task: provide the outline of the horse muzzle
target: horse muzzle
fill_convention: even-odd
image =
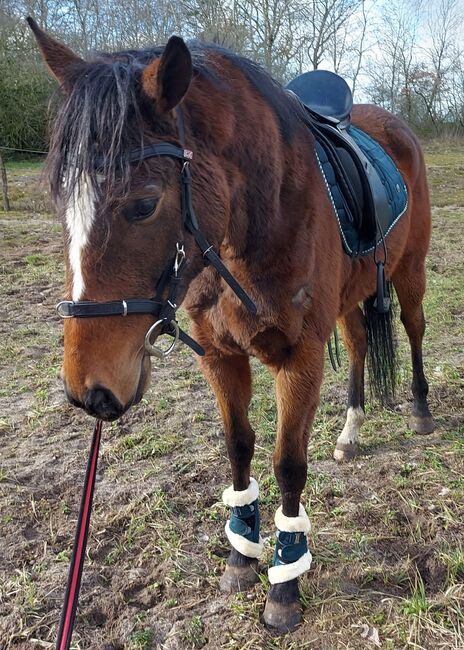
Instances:
[[[84,397],[83,406],[87,413],[99,419],[107,421],[112,421],[117,419],[124,413],[126,409],[116,397],[111,390],[101,386],[95,386],[95,387],[87,391]]]
[[[65,388],[67,399],[75,407],[84,409],[89,415],[105,421],[112,421],[118,419],[128,409],[116,397],[112,391],[102,386],[97,385],[86,391],[82,401],[78,400]]]
[[[149,368],[146,368],[146,359],[142,366],[137,387],[133,396],[126,404],[122,403],[111,389],[99,383],[96,383],[86,390],[81,398],[77,399],[69,388],[65,379],[63,378],[66,396],[70,404],[75,407],[83,409],[88,414],[98,419],[106,421],[113,421],[119,418],[130,409],[130,407],[139,403],[150,382]]]

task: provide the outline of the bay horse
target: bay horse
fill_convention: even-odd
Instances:
[[[298,579],[312,565],[306,537],[311,525],[300,499],[307,478],[307,440],[319,400],[326,344],[339,321],[349,357],[348,405],[346,422],[335,449],[336,460],[352,459],[364,413],[364,367],[368,344],[369,311],[360,307],[376,292],[375,265],[372,257],[350,258],[343,249],[333,209],[315,154],[314,137],[305,125],[300,105],[259,66],[222,48],[171,38],[165,47],[97,55],[87,62],[40,29],[32,19],[28,19],[46,64],[61,84],[65,96],[52,130],[47,170],[52,196],[65,227],[67,316],[83,316],[64,320],[63,380],[70,403],[103,420],[115,420],[140,400],[150,381],[150,347],[160,328],[153,332],[154,303],[163,311],[168,333],[178,336],[173,313],[182,302],[192,321],[192,335],[204,352],[199,363],[215,394],[221,412],[233,482],[222,498],[232,511],[226,529],[232,548],[220,585],[230,592],[249,588],[257,579],[257,562],[263,546],[259,531],[258,483],[249,475],[256,436],[247,418],[252,389],[249,357],[256,356],[275,376],[278,419],[273,464],[283,503],[274,517],[278,534],[263,621],[280,631],[293,629],[301,620]],[[423,371],[422,344],[425,328],[422,302],[425,290],[425,260],[432,226],[424,160],[417,139],[403,122],[379,107],[359,104],[353,108],[352,121],[380,143],[399,168],[408,192],[408,209],[386,241],[388,256],[385,273],[395,290],[411,348],[413,375],[411,429],[421,434],[430,433],[435,428],[427,403],[428,385]],[[381,354],[381,343],[391,343],[391,331],[386,340],[370,339],[374,356]],[[239,289],[231,287],[225,273],[231,273]],[[380,360],[388,370],[391,359]]]

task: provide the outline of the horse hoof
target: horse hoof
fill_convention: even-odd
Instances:
[[[408,424],[410,429],[418,434],[423,435],[427,435],[433,433],[435,430],[435,424],[433,419],[431,416],[427,416],[423,417],[412,415],[409,420]]]
[[[353,459],[357,456],[358,447],[356,443],[349,444],[341,443],[337,443],[333,455],[334,459],[338,462],[344,462],[349,461]]]
[[[220,590],[227,593],[234,593],[247,590],[258,582],[258,562],[256,560],[246,565],[238,566],[232,566],[227,564],[224,572],[220,580]]]
[[[302,608],[300,602],[296,601],[289,603],[280,603],[267,598],[265,608],[263,615],[263,619],[266,626],[276,633],[281,634],[293,631],[301,622],[302,618]]]

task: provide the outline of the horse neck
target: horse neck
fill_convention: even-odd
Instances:
[[[277,119],[272,109],[243,76],[232,76],[219,88],[207,81],[195,82],[186,104],[188,136],[192,138],[196,157],[208,165],[208,177],[204,176],[203,182],[207,183],[207,202],[197,210],[204,229],[218,245],[224,244],[232,256],[250,255],[250,250],[264,258],[292,243],[292,220],[301,219],[301,213],[291,211],[285,215],[285,224],[282,214],[281,195],[285,185],[289,203],[296,202],[297,192],[301,192],[307,180],[300,158],[293,153],[293,143],[285,142]]]

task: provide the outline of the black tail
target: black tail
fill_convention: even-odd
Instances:
[[[393,403],[397,381],[397,340],[395,334],[395,325],[392,283],[387,282],[386,289],[387,295],[391,300],[390,310],[384,314],[379,314],[374,307],[375,296],[368,298],[364,303],[364,311],[368,343],[367,362],[369,378],[369,385],[371,396],[377,399],[381,404],[386,405]]]

